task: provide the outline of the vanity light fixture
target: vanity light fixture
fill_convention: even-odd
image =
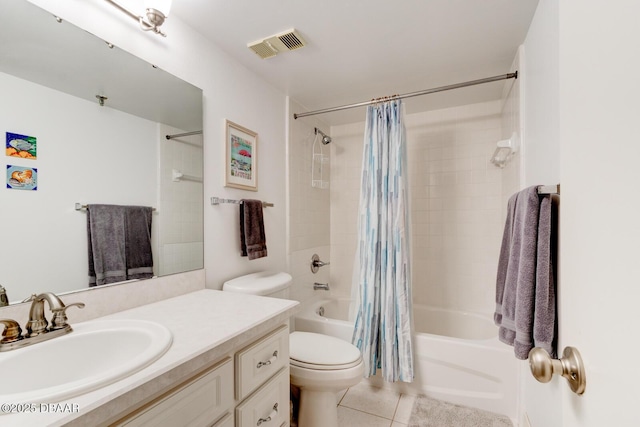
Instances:
[[[145,7],[146,21],[143,16],[135,14],[112,0],[105,0],[109,3],[135,20],[139,22],[140,28],[144,31],[151,31],[164,37],[167,35],[159,29],[159,28],[168,17],[172,0],[145,0]]]

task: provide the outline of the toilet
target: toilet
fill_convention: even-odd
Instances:
[[[364,365],[359,349],[350,343],[331,336],[315,333],[295,331],[290,334],[290,384],[300,389],[300,396],[298,420],[298,427],[337,427],[337,408],[336,393],[358,384],[363,377]],[[286,298],[293,278],[289,274],[282,272],[260,272],[239,277],[224,283],[223,290],[233,292],[281,298]]]

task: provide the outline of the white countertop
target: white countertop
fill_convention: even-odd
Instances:
[[[148,395],[156,394],[176,383],[187,379],[205,367],[220,359],[241,345],[245,345],[268,332],[284,322],[295,312],[298,302],[294,301],[231,293],[213,290],[201,290],[195,292],[102,317],[95,320],[118,319],[137,319],[154,321],[165,326],[172,332],[173,342],[168,351],[159,359],[149,366],[126,378],[94,391],[65,400],[54,406],[44,406],[33,413],[0,415],[0,426],[57,426],[61,425],[96,426],[125,411],[129,408],[147,399]],[[42,354],[43,369],[56,369],[47,365],[46,354]],[[34,367],[33,372],[24,375],[37,375],[38,368]]]

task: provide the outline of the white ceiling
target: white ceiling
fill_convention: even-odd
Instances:
[[[288,0],[174,0],[170,18],[176,16],[194,28],[237,60],[310,110],[314,110],[365,101],[376,97],[407,93],[507,73],[519,46],[523,42],[539,0]],[[503,81],[408,99],[406,103],[407,112],[441,108],[501,98]],[[262,59],[247,48],[247,44],[295,27],[308,45],[300,50],[281,53],[272,58]],[[317,116],[329,124],[340,124],[364,120],[364,107]]]

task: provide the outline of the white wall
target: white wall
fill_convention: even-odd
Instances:
[[[0,72],[0,91],[3,95],[0,104],[0,136],[4,141],[5,131],[37,137],[37,160],[28,160],[2,155],[3,165],[13,165],[36,168],[38,173],[38,186],[36,192],[4,188],[0,193],[0,222],[3,226],[0,258],[4,260],[0,275],[0,283],[6,287],[10,301],[21,301],[32,293],[46,291],[61,292],[88,287],[88,274],[86,216],[85,212],[75,210],[75,203],[97,203],[157,206],[157,124],[147,120],[65,94]],[[7,180],[3,177],[3,188]]]
[[[453,309],[479,312],[487,314],[493,313],[495,305],[495,274],[503,225],[501,205],[502,171],[489,162],[502,133],[501,101],[483,103],[406,115],[413,242],[413,300],[417,303]],[[357,238],[356,226],[360,184],[361,159],[364,134],[364,123],[332,127],[331,208],[331,280],[336,294],[350,296],[352,268]]]
[[[290,293],[290,298],[303,302],[326,296],[326,291],[313,291],[313,282],[324,283],[329,282],[330,266],[321,267],[314,275],[310,269],[311,256],[317,253],[322,261],[330,261],[330,190],[312,187],[312,152],[315,140],[315,149],[318,154],[321,146],[324,153],[329,154],[331,145],[321,145],[321,137],[318,133],[316,141],[315,126],[327,134],[330,128],[317,117],[312,117],[294,120],[291,114],[287,114],[289,134],[288,149],[288,195],[289,210],[288,219],[289,266],[293,279],[293,283]],[[305,111],[303,106],[290,100],[288,106],[288,111]],[[329,172],[328,164],[325,171]]]
[[[244,274],[265,269],[286,270],[286,248],[284,236],[286,232],[285,137],[285,96],[229,57],[215,45],[172,15],[162,27],[167,34],[166,39],[140,30],[134,21],[105,2],[89,2],[82,0],[30,0],[49,11],[203,89],[204,93],[204,244],[207,288],[220,289],[225,280]],[[259,172],[258,181],[259,191],[255,193],[224,187],[224,122],[226,118],[258,133]],[[212,196],[231,198],[256,198],[274,203],[275,207],[264,210],[268,257],[251,261],[240,257],[239,231],[237,205],[211,206],[208,199]],[[131,2],[130,7],[141,7],[141,2]]]

